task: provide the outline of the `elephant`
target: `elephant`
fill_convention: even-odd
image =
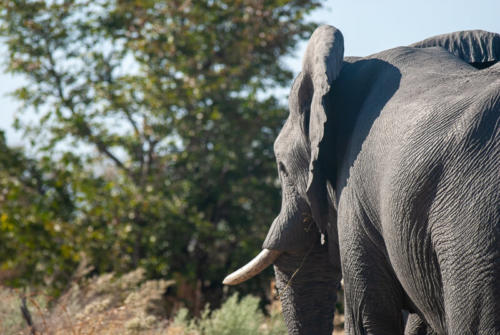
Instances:
[[[260,254],[249,263],[226,278],[224,284],[237,284],[254,276],[273,263],[288,334],[331,334],[336,294],[340,281],[344,280],[345,328],[347,334],[500,334],[500,61],[500,35],[483,31],[466,31],[436,36],[409,46],[393,48],[367,57],[343,57],[343,35],[337,28],[325,25],[317,28],[310,38],[303,60],[302,69],[292,85],[289,98],[289,116],[273,145],[282,189],[282,209],[271,226]]]

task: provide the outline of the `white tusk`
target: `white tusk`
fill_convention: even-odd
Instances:
[[[223,284],[228,285],[236,285],[241,283],[255,276],[261,272],[273,263],[278,258],[282,251],[278,251],[274,250],[264,249],[254,258],[248,263],[236,271],[229,275],[223,280]]]

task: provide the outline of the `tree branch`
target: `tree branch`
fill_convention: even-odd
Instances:
[[[20,309],[23,317],[30,329],[30,334],[34,335],[38,333],[35,326],[30,312],[27,306],[26,297],[27,296],[22,296],[21,299],[21,304]]]
[[[121,169],[133,178],[131,171],[109,150],[105,143],[96,136],[92,134],[92,132],[88,122],[84,121],[81,124],[82,127],[79,135],[87,137],[91,143],[94,143],[99,151],[110,159]],[[50,67],[46,69],[53,77],[55,79],[56,87],[58,94],[59,98],[62,102],[65,107],[69,110],[72,116],[77,116],[74,105],[71,99],[66,98],[64,93],[64,89],[62,81],[62,76],[56,70],[55,66],[55,62],[51,50],[47,45],[47,56],[49,61]]]

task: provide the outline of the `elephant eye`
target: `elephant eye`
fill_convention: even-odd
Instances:
[[[278,163],[279,169],[279,171],[286,177],[288,177],[288,173],[283,163],[281,162]]]

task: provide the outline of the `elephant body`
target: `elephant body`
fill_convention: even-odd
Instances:
[[[304,57],[302,71],[293,83],[289,99],[290,114],[275,142],[274,147],[282,189],[282,209],[272,224],[263,246],[265,253],[274,255],[266,264],[274,262],[277,281],[289,334],[331,334],[335,293],[343,276],[345,303],[345,330],[350,334],[500,334],[500,61],[500,35],[481,31],[466,31],[433,37],[408,47],[399,47],[366,57],[343,58],[343,35],[332,26],[321,26],[312,35]],[[225,283],[234,283],[232,274]]]
[[[346,324],[348,333],[399,334],[403,331],[401,308],[416,312],[439,334],[494,334],[500,332],[500,67],[478,70],[442,48],[424,48],[400,47],[346,64],[334,83],[328,117],[337,120],[325,131],[336,135],[335,166],[324,166],[336,171],[337,210],[338,214],[337,224],[346,299]]]

